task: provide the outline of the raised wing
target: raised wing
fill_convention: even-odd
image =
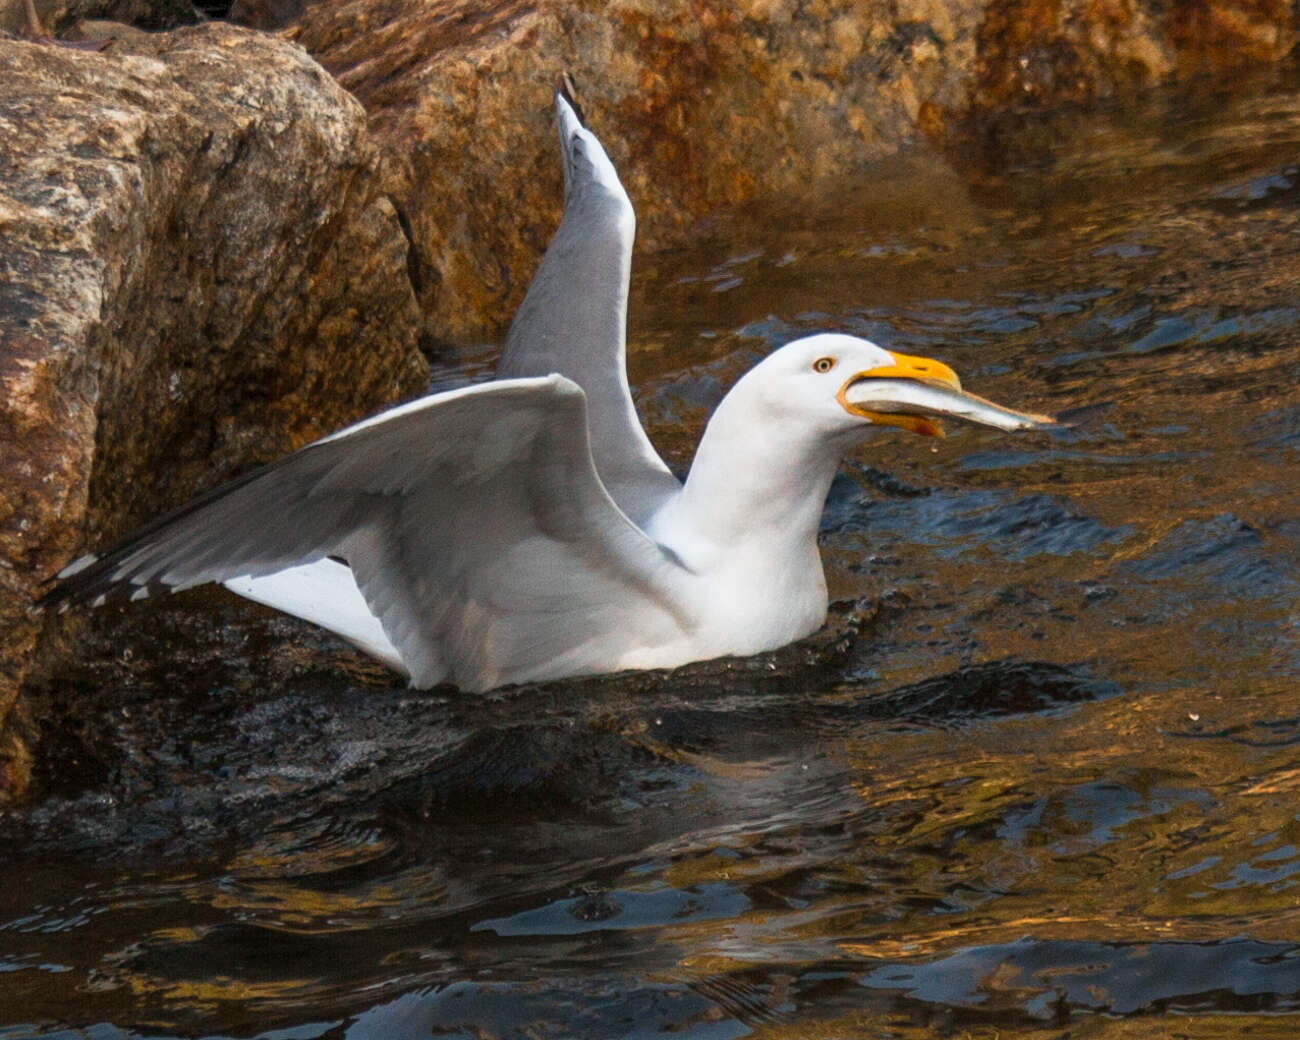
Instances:
[[[500,378],[531,377],[557,372],[578,383],[587,394],[593,453],[597,470],[616,503],[635,521],[641,523],[681,487],[654,449],[640,423],[633,404],[626,373],[626,313],[636,215],[613,166],[596,137],[585,128],[563,91],[557,91],[555,103],[565,180],[564,216],[508,333],[497,372]]]
[[[103,555],[84,557],[60,572],[61,583],[41,601],[41,607],[141,598],[153,591],[278,572],[333,555],[347,561],[362,594],[415,686],[447,680],[474,691],[510,682],[616,667],[620,653],[678,638],[687,625],[674,592],[682,580],[682,569],[620,511],[600,484],[589,454],[584,393],[568,379],[553,377],[489,383],[424,398],[360,423],[246,475],[159,519]]]

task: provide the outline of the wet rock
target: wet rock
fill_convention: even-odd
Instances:
[[[39,621],[28,613],[34,585],[90,541],[101,542],[251,462],[274,457],[378,405],[422,388],[426,368],[415,347],[418,316],[407,276],[406,239],[373,174],[374,158],[362,111],[301,49],[247,30],[212,24],[112,45],[101,54],[0,39],[0,223],[6,247],[0,255],[0,619],[0,716],[15,721],[16,692],[34,657]],[[0,747],[0,788],[19,789],[29,763],[24,734],[10,724]]]
[[[329,633],[286,615],[242,603],[210,586],[139,609],[109,606],[88,616],[76,653],[35,681],[45,722],[28,805],[10,812],[0,805],[0,871],[15,854],[85,850],[131,854],[162,841],[170,854],[205,856],[238,833],[253,841],[277,820],[311,817],[326,805],[372,805],[406,829],[443,840],[449,819],[535,821],[601,813],[624,792],[634,797],[646,770],[704,755],[777,755],[788,752],[793,735],[830,719],[877,716],[851,712],[835,694],[825,709],[809,703],[814,691],[833,691],[894,619],[887,603],[834,603],[826,630],[792,645],[750,657],[697,662],[674,671],[643,671],[505,688],[469,697],[448,686],[414,692],[398,677]]]
[[[61,35],[82,19],[105,19],[149,30],[170,29],[199,22],[203,18],[190,0],[31,0],[43,34]],[[0,30],[16,35],[32,34],[27,7],[28,0],[0,0]]]

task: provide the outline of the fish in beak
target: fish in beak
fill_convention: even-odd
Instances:
[[[893,426],[928,436],[943,436],[943,430],[934,419],[944,417],[1007,431],[1057,429],[1064,425],[1050,416],[1018,411],[1000,405],[964,391],[955,372],[942,362],[891,352],[895,364],[878,367],[856,374],[842,386],[837,397],[846,410],[875,424]]]

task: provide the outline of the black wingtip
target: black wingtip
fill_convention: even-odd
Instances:
[[[109,604],[120,605],[146,598],[155,598],[163,593],[175,591],[176,587],[156,578],[146,579],[113,577],[118,561],[97,556],[93,562],[65,577],[56,574],[41,584],[42,593],[29,606],[34,613],[41,614],[52,611],[62,615],[71,609],[82,607],[98,608]]]
[[[60,580],[56,574],[42,582],[38,587],[39,593],[29,605],[29,609],[38,614],[43,614],[47,612],[64,613],[81,602],[75,587],[64,580]]]
[[[584,112],[576,97],[577,90],[574,82],[569,72],[565,71],[560,74],[556,81],[555,90],[556,95],[564,98],[573,110],[580,124],[585,128],[587,124]]]
[[[59,572],[54,572],[39,582],[36,587],[36,596],[29,605],[29,610],[37,614],[43,614],[52,607],[62,614],[68,606],[67,591]]]

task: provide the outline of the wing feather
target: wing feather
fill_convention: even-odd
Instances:
[[[541,262],[508,333],[497,374],[504,378],[537,376],[557,372],[573,380],[587,392],[595,466],[613,498],[635,522],[641,523],[681,487],[648,439],[636,413],[626,373],[626,315],[635,224],[634,210],[613,166],[596,137],[582,123],[562,93],[556,93],[556,112],[565,176],[565,203],[562,221]]]
[[[78,561],[61,572],[62,581],[39,604],[57,607],[108,598],[130,598],[142,589],[175,588],[245,576],[258,577],[333,555],[347,560],[361,593],[417,687],[449,679],[470,690],[580,670],[608,670],[626,648],[680,637],[689,626],[678,592],[683,576],[680,566],[626,517],[603,488],[592,462],[583,391],[562,376],[494,382],[425,398],[342,431],[215,490],[161,518],[90,562]]]

